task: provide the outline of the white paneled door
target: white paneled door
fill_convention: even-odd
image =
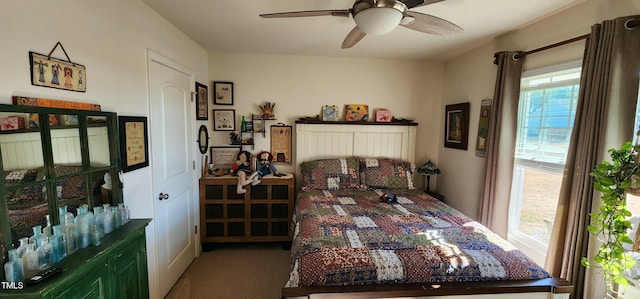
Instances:
[[[195,211],[194,201],[196,196],[193,186],[194,175],[193,162],[193,141],[192,125],[193,119],[192,115],[191,90],[194,85],[192,76],[179,67],[164,59],[150,59],[149,65],[150,119],[151,152],[153,171],[154,214],[157,273],[148,273],[152,275],[157,275],[160,298],[164,297],[196,256]]]

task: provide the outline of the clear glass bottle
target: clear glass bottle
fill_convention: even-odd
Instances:
[[[78,234],[77,227],[73,220],[73,215],[66,214],[66,226],[62,227],[62,231],[65,237],[65,245],[66,251],[68,256],[75,252],[78,248]]]
[[[50,217],[50,215],[46,215],[46,225],[42,230],[43,235],[47,236],[48,237],[52,235],[53,234],[52,229]]]
[[[35,248],[35,244],[30,242],[27,246],[27,250],[22,258],[23,262],[24,274],[25,278],[29,278],[38,273],[39,271],[39,260],[38,255],[34,248]]]
[[[104,230],[105,234],[107,234],[113,231],[115,225],[113,219],[113,214],[110,209],[109,204],[103,204],[104,210]]]
[[[118,203],[118,208],[120,212],[121,220],[121,225],[124,225],[126,222],[126,213],[124,205],[124,203]]]
[[[23,260],[18,257],[18,253],[16,249],[10,249],[8,253],[9,260],[4,264],[5,279],[9,282],[16,282],[23,281],[25,277],[24,278]]]
[[[19,258],[22,258],[26,252],[29,238],[28,237],[24,237],[19,239],[19,243],[20,243],[19,247],[17,249],[17,253]]]
[[[79,248],[85,248],[91,244],[93,235],[91,231],[95,224],[95,221],[93,213],[89,212],[87,204],[82,204],[78,209],[78,215],[76,218],[76,223],[78,231],[78,237],[79,239],[78,244]]]
[[[99,237],[100,238],[104,237],[105,233],[104,228],[104,208],[102,207],[97,206],[93,208],[93,209],[95,217],[94,220],[96,225],[96,229]]]
[[[49,243],[49,239],[46,237],[42,239],[41,244],[36,251],[38,256],[39,266],[39,270],[44,270],[50,268],[51,264],[51,260],[52,248],[51,244]]]
[[[113,216],[114,229],[116,229],[122,226],[122,220],[120,211],[117,206],[112,206],[111,209]]]
[[[54,225],[53,228],[53,236],[49,237],[52,248],[51,261],[52,263],[56,263],[67,257],[66,256],[66,253],[64,237],[62,233],[62,229],[60,225]]]

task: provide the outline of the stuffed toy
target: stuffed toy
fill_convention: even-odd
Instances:
[[[285,175],[280,173],[279,173],[275,167],[272,162],[273,158],[272,153],[265,151],[263,151],[258,154],[257,159],[256,171],[247,179],[250,180],[252,185],[256,185],[260,183],[260,179],[266,175],[271,174],[278,177]]]
[[[233,175],[238,177],[237,194],[243,194],[247,192],[243,187],[249,184],[252,183],[252,180],[246,177],[251,173],[249,160],[251,159],[251,154],[247,151],[240,151],[237,156],[237,160],[232,166],[231,170]],[[255,175],[251,175],[252,178]]]

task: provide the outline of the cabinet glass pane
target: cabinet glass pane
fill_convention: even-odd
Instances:
[[[224,185],[206,185],[205,188],[205,199],[223,199],[223,189]]]
[[[100,171],[91,173],[91,191],[93,195],[93,206],[98,206],[103,204],[118,205],[114,200],[114,195],[112,191],[116,182],[113,181],[113,175],[107,175],[108,171]]]
[[[288,204],[273,204],[272,207],[272,218],[288,218],[288,213],[289,215],[288,208]]]
[[[224,236],[224,224],[222,223],[207,223],[206,226],[207,231],[206,234],[207,237],[219,237]]]
[[[225,185],[227,189],[227,199],[231,199],[244,200],[244,198],[245,194],[237,194],[237,185],[233,184],[235,185]]]
[[[73,176],[69,176],[62,179],[56,180],[56,197],[58,200],[58,207],[68,206],[68,211],[77,215],[77,208],[82,204],[88,204],[86,197],[85,188],[84,175],[75,175]]]
[[[288,199],[289,197],[288,191],[289,189],[288,185],[273,185],[272,188],[272,199]]]
[[[268,236],[268,223],[264,222],[252,222],[251,225],[251,236]]]
[[[244,204],[231,204],[227,205],[227,212],[228,218],[244,218],[245,213],[244,208]]]
[[[267,204],[252,204],[251,207],[251,218],[267,218],[268,216],[268,209]]]
[[[30,116],[25,113],[13,113],[5,112],[0,114],[0,118],[4,118],[2,128],[0,132],[0,150],[2,154],[3,176],[6,186],[8,187],[30,182],[37,180],[41,180],[44,175],[44,159],[40,132],[36,129],[17,129],[25,126],[24,121]],[[23,125],[18,125],[14,123],[18,119],[22,119]],[[34,114],[34,119],[38,121],[38,114]]]
[[[228,223],[228,236],[245,236],[245,223],[243,222],[230,222],[232,223]]]
[[[289,231],[288,222],[276,222],[272,223],[272,230],[271,235],[274,236],[288,236]]]
[[[206,208],[205,215],[207,219],[220,219],[224,218],[223,204],[206,204],[205,206]]]
[[[49,213],[45,183],[39,183],[14,190],[7,193],[7,202],[12,238],[16,244],[19,238],[26,237],[33,235],[32,227],[36,225],[46,226],[46,215]]]
[[[109,142],[109,135],[106,117],[88,117],[92,121],[88,125],[87,131],[89,150],[90,167],[103,167],[111,164],[109,149],[110,149]]]
[[[266,185],[257,185],[251,187],[251,199],[267,199],[267,192],[268,186]]]
[[[82,152],[80,144],[80,133],[77,125],[78,119],[78,115],[57,115],[51,114],[49,117],[52,151],[56,175],[59,176],[67,174],[80,172],[82,163]]]

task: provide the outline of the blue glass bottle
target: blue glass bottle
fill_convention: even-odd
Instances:
[[[33,232],[33,236],[29,237],[29,242],[35,244],[35,250],[36,250],[41,246],[42,242],[43,239],[47,238],[46,236],[42,234],[42,227],[41,225],[37,225],[32,227]]]
[[[66,252],[65,247],[64,236],[62,233],[62,229],[60,225],[54,225],[53,228],[53,234],[50,238],[50,242],[52,247],[51,262],[56,263],[67,257],[66,256]]]
[[[5,263],[4,267],[5,275],[5,279],[9,282],[16,282],[23,281],[25,277],[24,276],[23,262],[21,258],[18,257],[18,253],[16,249],[10,249],[8,253],[9,260]]]

